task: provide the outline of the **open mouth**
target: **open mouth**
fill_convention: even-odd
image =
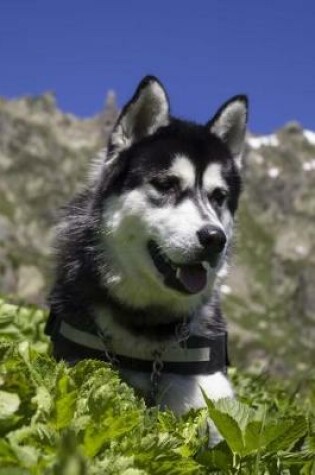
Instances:
[[[164,278],[164,283],[165,285],[183,293],[190,294],[195,294],[202,291],[207,286],[207,271],[202,263],[186,264],[177,264],[173,262],[164,254],[156,243],[152,239],[148,243],[149,252],[154,263],[158,271]]]

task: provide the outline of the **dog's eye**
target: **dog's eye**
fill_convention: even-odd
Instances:
[[[228,194],[227,190],[220,188],[216,188],[209,196],[209,200],[215,205],[219,207],[222,207],[226,200],[228,196]]]
[[[174,177],[167,177],[163,178],[155,178],[150,181],[150,183],[155,189],[161,193],[165,193],[177,189],[179,185],[179,181],[178,178]]]

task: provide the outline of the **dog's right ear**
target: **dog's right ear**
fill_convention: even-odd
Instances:
[[[129,147],[134,143],[145,137],[154,133],[158,128],[168,125],[169,121],[169,103],[167,95],[162,85],[157,78],[150,76],[146,76],[140,83],[133,97],[125,106],[122,111],[110,136],[108,149],[110,154],[120,152]]]

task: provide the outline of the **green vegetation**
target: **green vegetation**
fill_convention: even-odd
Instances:
[[[315,378],[309,380],[308,387],[300,386],[299,390],[283,383],[273,382],[263,375],[250,376],[231,370],[231,374],[239,399],[213,402],[206,398],[207,408],[199,411],[192,411],[177,420],[172,413],[146,408],[144,404],[107,364],[95,361],[84,361],[72,367],[54,361],[49,355],[49,344],[43,333],[46,312],[34,307],[19,307],[0,300],[0,333],[3,338],[0,349],[0,475],[99,475],[207,474],[211,473],[234,474],[315,474]],[[208,415],[224,439],[211,449],[205,428]]]

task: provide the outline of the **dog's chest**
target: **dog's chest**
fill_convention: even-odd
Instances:
[[[227,377],[221,371],[210,375],[179,375],[168,373],[162,373],[158,383],[156,398],[156,402],[162,409],[169,408],[175,413],[179,415],[184,413],[191,408],[200,408],[205,406],[205,402],[201,390],[202,389],[209,398],[215,400],[227,397],[233,397],[233,392],[232,387]],[[146,373],[129,370],[120,370],[121,374],[125,381],[132,386],[142,395],[147,399],[152,399],[152,392],[153,388],[150,374]]]
[[[167,407],[176,413],[181,414],[192,408],[198,408],[206,406],[202,393],[202,389],[208,397],[212,399],[218,399],[226,397],[233,397],[233,391],[230,382],[224,373],[219,370],[211,374],[178,374],[161,370],[160,376],[156,379],[157,387],[154,386],[154,381],[153,372],[145,372],[133,369],[119,368],[119,372],[125,381],[147,400],[151,401],[163,408]],[[105,333],[111,335],[114,345],[119,348],[123,348],[132,355],[136,350],[138,355],[149,358],[155,351],[159,352],[161,343],[155,343],[142,336],[134,336],[125,328],[118,324],[110,313],[106,313],[106,318],[104,318],[104,313],[100,312],[97,319],[99,325]]]

